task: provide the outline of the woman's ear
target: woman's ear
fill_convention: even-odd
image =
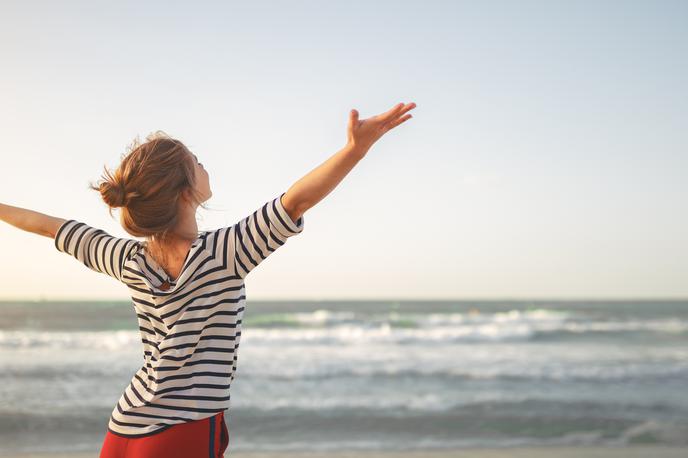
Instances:
[[[181,191],[180,195],[180,199],[182,203],[186,204],[191,202],[191,193],[189,188],[186,188]]]

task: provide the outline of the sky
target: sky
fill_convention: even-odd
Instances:
[[[159,129],[184,142],[208,169],[213,196],[197,214],[200,231],[231,225],[280,194],[345,145],[349,110],[356,108],[362,119],[386,111],[398,102],[416,103],[412,118],[385,135],[330,194],[304,214],[304,229],[253,271],[246,280],[247,296],[253,299],[537,299],[688,298],[688,58],[688,1],[420,1],[35,2],[0,2],[0,114],[2,174],[0,202],[90,224],[118,237],[129,236],[89,184],[100,179],[104,167],[115,169],[130,142]],[[0,300],[128,299],[127,287],[55,250],[53,240],[0,222]]]

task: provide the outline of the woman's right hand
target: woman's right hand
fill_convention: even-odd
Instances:
[[[358,120],[359,112],[353,108],[350,112],[347,136],[348,144],[365,154],[372,145],[386,133],[413,116],[410,114],[404,114],[417,106],[413,102],[408,104],[400,103],[396,105],[386,112],[362,120]]]

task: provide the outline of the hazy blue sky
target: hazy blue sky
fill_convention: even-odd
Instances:
[[[305,229],[247,277],[249,298],[579,298],[688,297],[688,123],[688,1],[475,1],[269,2],[3,2],[0,6],[0,121],[2,128],[0,202],[83,221],[117,236],[128,236],[88,183],[99,179],[105,165],[114,169],[131,141],[159,128],[187,143],[210,172],[213,211],[199,210],[199,229],[206,230],[234,223],[271,199],[345,145],[348,110],[357,108],[363,119],[401,102],[415,102],[414,117],[381,139],[336,190],[304,215]],[[9,298],[128,298],[126,287],[55,250],[52,240],[1,223],[0,297]]]

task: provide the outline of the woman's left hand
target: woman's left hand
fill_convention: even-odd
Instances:
[[[386,112],[361,120],[358,119],[359,112],[353,108],[350,113],[347,135],[348,145],[352,146],[364,154],[378,140],[386,133],[413,116],[410,114],[404,114],[417,106],[413,102],[407,104],[399,103]]]

